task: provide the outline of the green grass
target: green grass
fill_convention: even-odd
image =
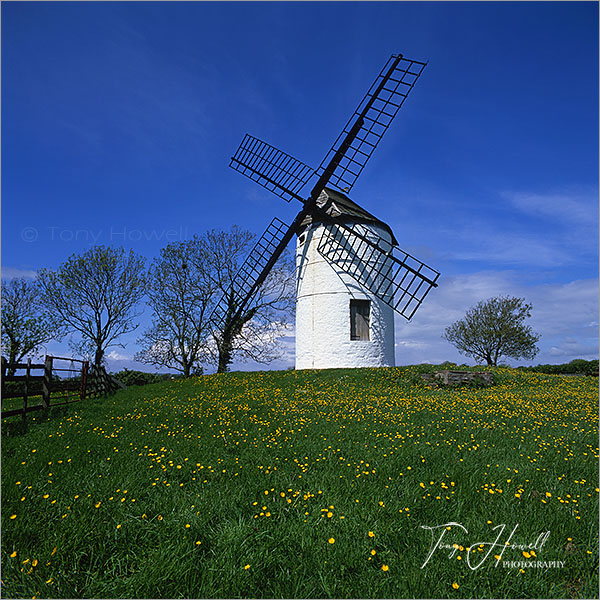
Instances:
[[[236,373],[156,384],[122,391],[110,398],[87,401],[30,417],[26,432],[16,418],[2,424],[2,580],[4,597],[394,597],[445,598],[596,597],[598,582],[598,379],[535,374],[496,369],[494,387],[445,389],[429,388],[417,374],[427,366],[393,369]],[[564,568],[507,568],[501,560],[527,560],[518,545],[531,544],[546,530],[551,534],[528,560],[564,561]],[[491,546],[476,550],[476,542],[492,543],[506,524],[500,543],[517,527],[497,567],[494,548],[478,569],[468,568],[465,548],[473,545],[471,564],[478,564]],[[439,526],[451,522],[461,524],[445,530],[443,543],[460,547],[437,550],[425,566],[433,534],[420,526]]]

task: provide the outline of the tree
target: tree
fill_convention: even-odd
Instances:
[[[530,327],[524,324],[525,319],[531,316],[532,305],[525,303],[525,298],[505,297],[500,296],[479,302],[476,306],[469,309],[463,319],[455,322],[445,330],[443,337],[455,346],[461,354],[474,357],[478,361],[486,361],[488,365],[496,366],[501,356],[530,359],[534,358],[539,350],[536,344],[540,336],[532,332]]]
[[[118,338],[136,328],[135,320],[139,315],[136,309],[145,292],[145,280],[144,259],[130,250],[128,254],[121,248],[95,246],[80,255],[73,255],[55,271],[43,269],[39,273],[42,301],[49,311],[60,319],[69,333],[74,333],[80,336],[79,349],[93,354],[95,366],[100,366],[104,359],[106,349],[111,346],[119,345]]]
[[[59,340],[62,335],[61,326],[52,316],[43,310],[39,300],[39,290],[35,281],[24,278],[16,278],[8,281],[2,280],[1,286],[2,296],[2,305],[1,334],[3,350],[8,353],[8,363],[20,362],[27,354],[35,352],[44,344],[53,339]],[[12,368],[11,374],[15,372]]]
[[[214,292],[214,288],[210,274],[210,257],[207,251],[205,240],[195,237],[195,239],[171,244],[161,250],[160,257],[154,260],[148,274],[148,303],[153,311],[153,323],[137,342],[144,347],[134,357],[141,362],[176,369],[186,377],[201,370],[200,364],[206,357],[207,336],[211,335],[207,320]]]
[[[288,327],[288,320],[294,309],[295,303],[295,267],[293,259],[289,253],[284,253],[278,261],[250,304],[237,316],[239,307],[235,302],[246,282],[235,277],[243,259],[250,249],[254,235],[235,226],[228,232],[209,231],[206,237],[208,250],[210,255],[213,281],[218,293],[218,297],[224,296],[226,300],[226,310],[220,328],[213,333],[216,350],[213,360],[217,365],[217,372],[225,372],[235,356],[243,360],[252,360],[262,363],[269,363],[280,355],[279,340]]]

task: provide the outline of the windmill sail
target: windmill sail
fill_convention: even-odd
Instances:
[[[295,198],[303,202],[303,198],[297,194],[315,173],[314,169],[280,150],[250,135],[246,134],[230,163],[230,167],[251,179],[288,202]]]
[[[408,320],[410,320],[432,287],[437,287],[438,272],[409,254],[397,248],[359,223],[348,225],[341,223],[329,222],[324,225],[324,232],[317,249],[324,258],[341,269]]]
[[[401,54],[391,56],[319,167],[316,171],[307,165],[261,140],[247,134],[230,162],[230,166],[288,202],[295,198],[305,205],[288,229],[278,218],[273,220],[236,276],[239,287],[224,295],[210,319],[219,327],[231,316],[232,309],[238,316],[249,306],[254,296],[291,239],[300,229],[302,221],[314,210],[318,211],[317,201],[321,193],[330,182],[340,189],[350,190],[379,142],[425,67],[425,63],[406,59]],[[371,286],[370,268],[375,268],[376,278],[374,292],[409,320],[431,287],[435,286],[439,274],[408,254],[400,251],[400,257],[393,255],[394,249],[381,249],[382,240],[369,240],[356,228],[335,224],[330,226],[319,248],[322,255],[345,270],[358,281]],[[313,176],[318,178],[307,198],[300,196],[301,191]],[[350,245],[340,237],[343,230],[354,242]],[[365,248],[354,248],[357,238],[365,243]],[[351,257],[363,259],[364,264],[357,266]]]
[[[326,182],[346,191],[350,190],[419,77],[427,64],[405,58],[401,55],[392,55],[357,108],[317,170],[318,175],[325,173],[336,154],[340,155]]]
[[[249,308],[250,292],[255,292],[265,279],[272,267],[289,241],[283,241],[289,232],[290,227],[278,218],[274,218],[253,248],[235,276],[228,289],[223,292],[209,319],[221,332],[238,314]]]

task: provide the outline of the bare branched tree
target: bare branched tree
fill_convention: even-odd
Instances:
[[[127,254],[123,248],[95,246],[80,255],[73,255],[55,271],[42,269],[38,276],[41,292],[41,300],[50,313],[61,320],[67,331],[79,335],[81,347],[94,355],[94,365],[100,366],[104,359],[106,349],[111,346],[121,345],[116,341],[123,335],[133,330],[138,326],[135,321],[139,314],[137,307],[145,292],[146,277],[143,258],[131,251]]]
[[[62,336],[62,327],[59,321],[43,309],[39,300],[39,288],[34,280],[23,278],[16,278],[8,281],[2,280],[1,287],[2,292],[1,327],[1,332],[3,352],[7,353],[9,363],[18,363],[27,355],[35,352],[44,344],[52,340],[59,340]],[[12,368],[9,374],[15,373]]]
[[[207,339],[210,334],[207,319],[214,290],[210,274],[211,258],[207,252],[205,240],[195,236],[195,239],[171,244],[161,250],[160,257],[154,260],[149,272],[148,281],[148,304],[153,309],[152,325],[137,342],[142,345],[142,350],[136,354],[136,359],[143,363],[175,369],[187,377],[201,369],[200,365],[206,358]]]
[[[279,340],[287,328],[295,306],[295,266],[290,253],[284,253],[277,263],[251,303],[236,317],[239,307],[235,304],[239,289],[246,282],[236,279],[237,272],[245,257],[251,249],[254,235],[235,226],[228,232],[210,231],[206,236],[208,249],[211,256],[213,279],[219,296],[224,295],[227,300],[227,310],[219,330],[214,331],[214,341],[216,348],[213,360],[216,364],[218,372],[225,372],[235,356],[241,360],[252,360],[262,363],[267,363],[279,357],[281,352]]]

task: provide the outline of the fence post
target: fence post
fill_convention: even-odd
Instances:
[[[107,395],[106,384],[107,384],[104,367],[100,367],[99,370],[99,378],[100,382],[101,396],[103,396]]]
[[[84,400],[86,396],[87,379],[88,369],[88,361],[84,361],[82,365],[81,376],[81,381],[80,400]]]
[[[28,401],[31,364],[31,358],[29,358],[27,364],[24,385],[23,403],[23,407],[22,420],[25,425],[26,423],[26,417]]]
[[[42,392],[42,405],[44,409],[49,408],[50,404],[52,370],[53,360],[51,356],[46,355],[45,360],[44,376]]]
[[[89,391],[88,396],[96,398],[98,397],[97,382],[97,370],[96,366],[92,363],[89,367],[89,377],[87,381],[89,385]]]
[[[3,355],[1,358],[1,388],[2,396],[4,395],[5,381],[6,372],[7,368],[7,360]]]

